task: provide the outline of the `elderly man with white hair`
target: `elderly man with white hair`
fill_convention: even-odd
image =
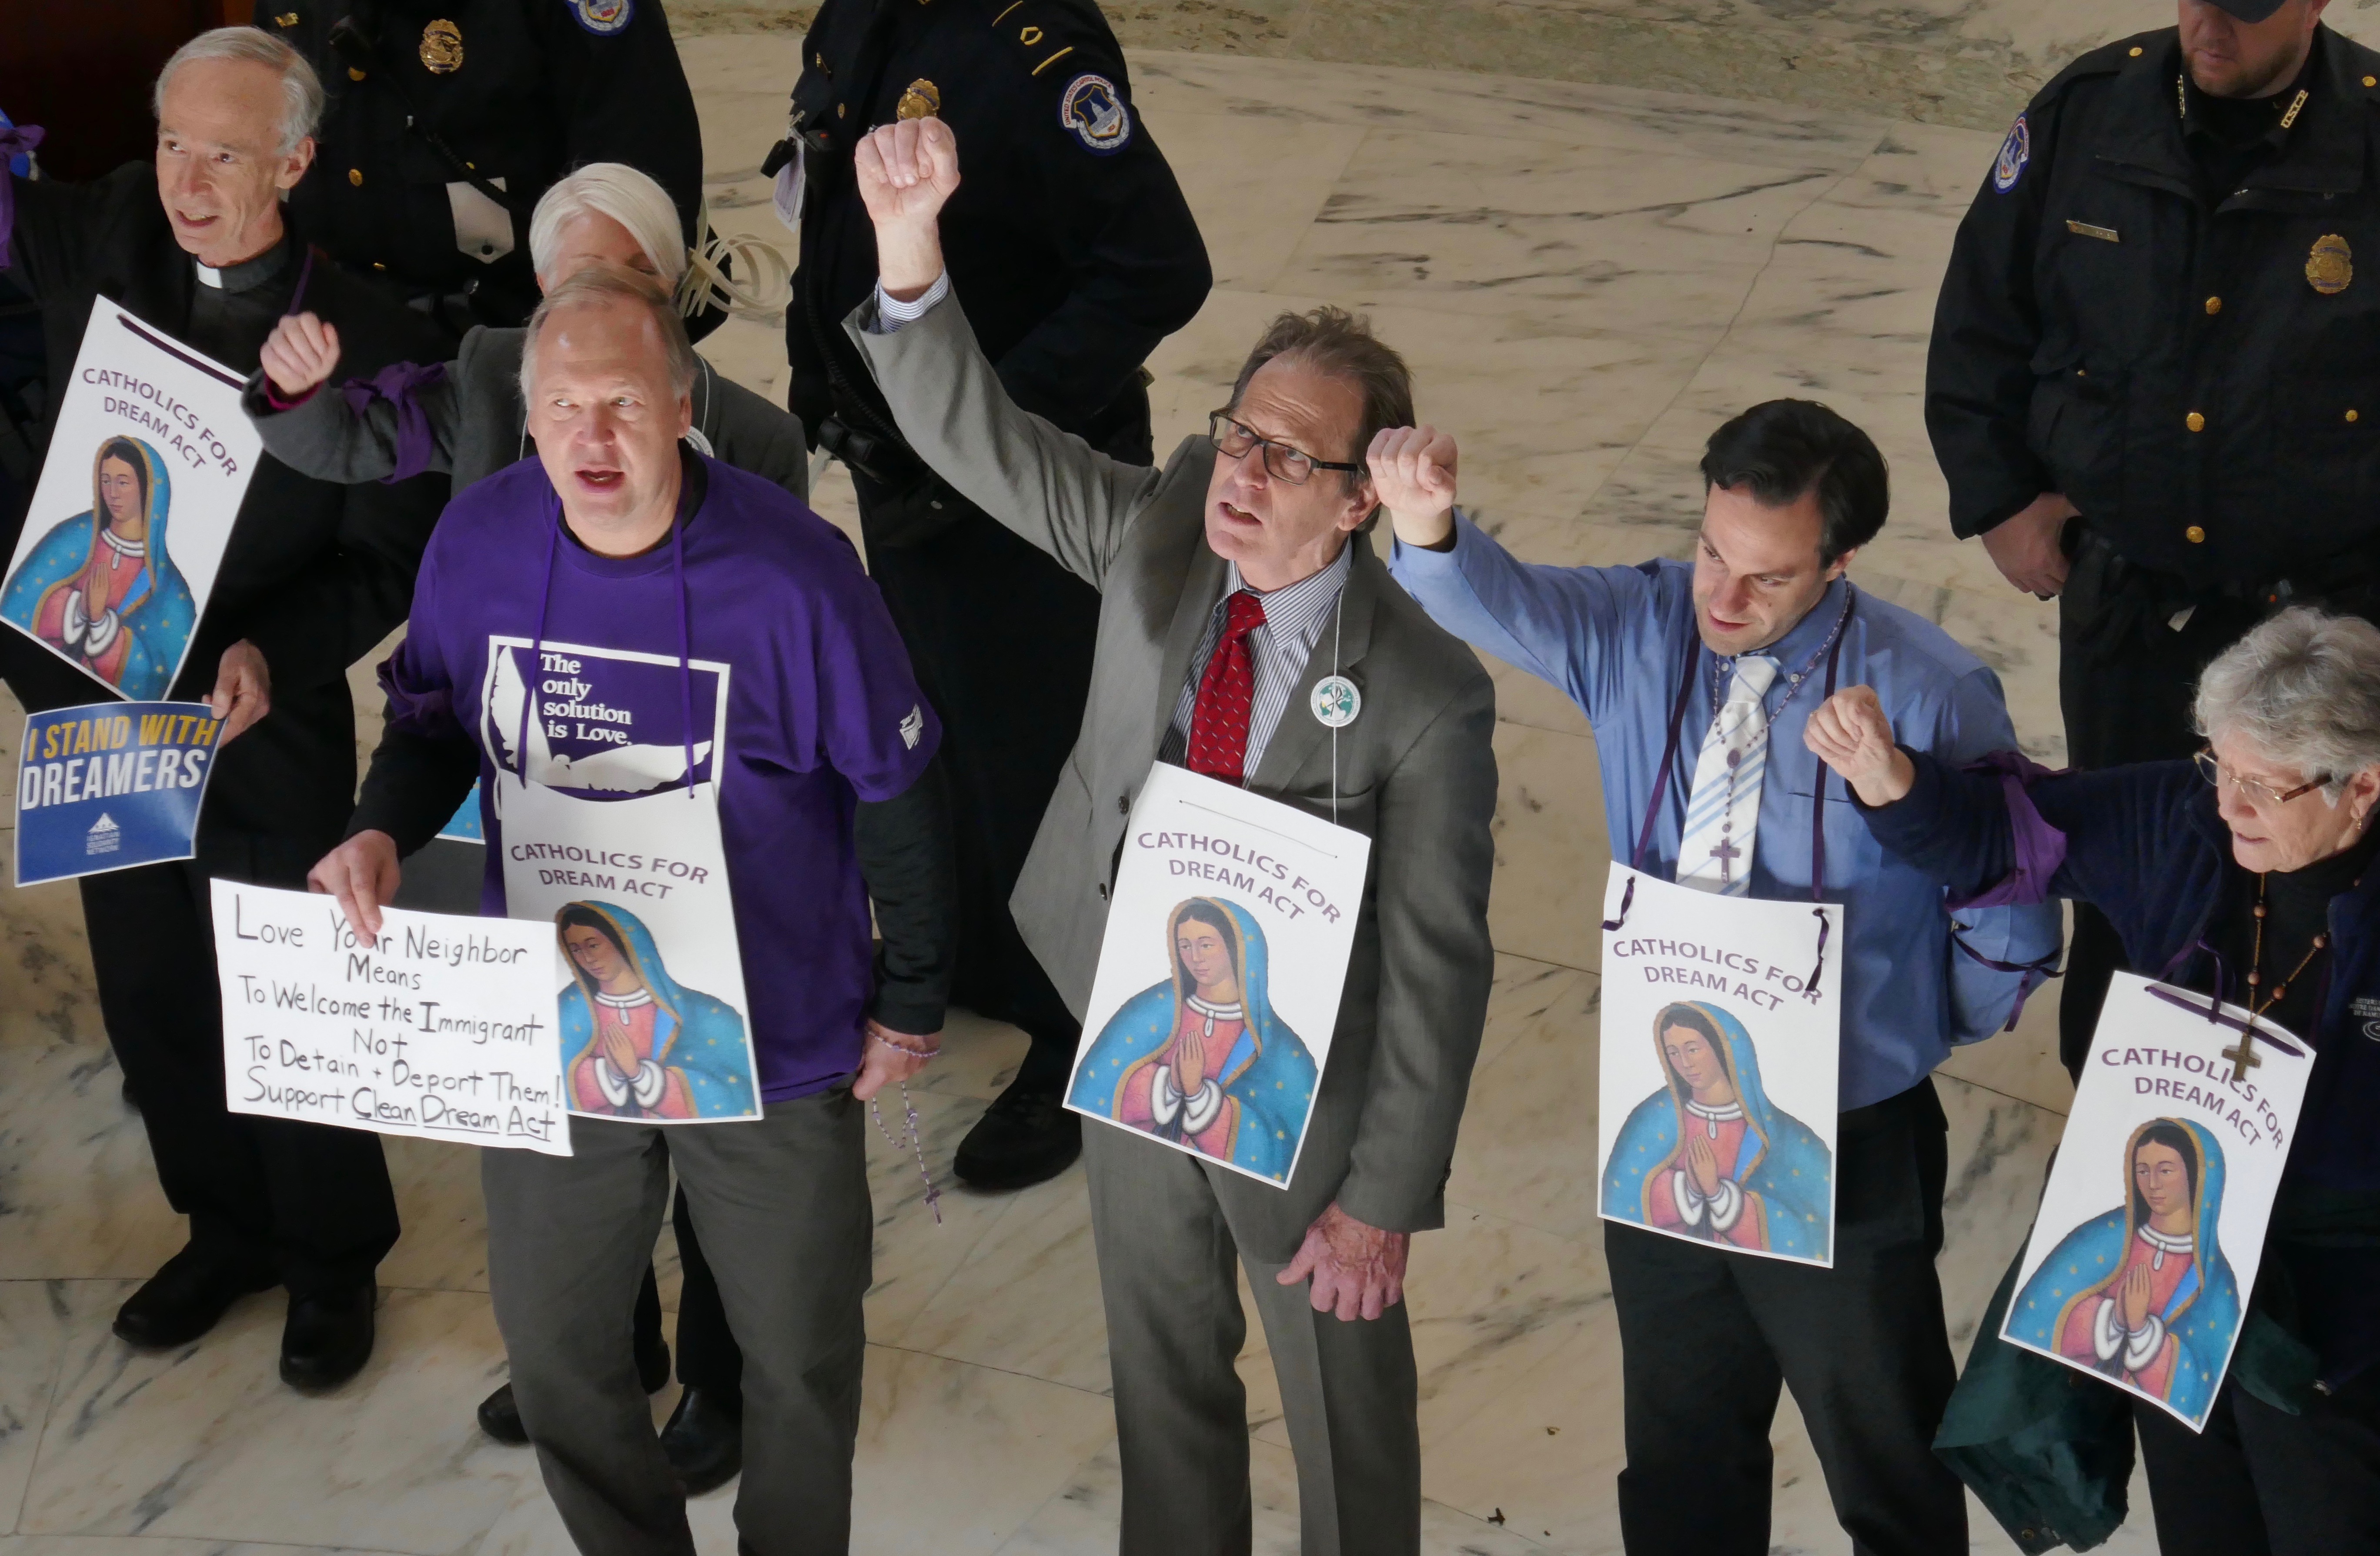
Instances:
[[[280,1283],[289,1291],[280,1372],[295,1387],[334,1387],[364,1366],[372,1346],[376,1266],[399,1234],[396,1210],[376,1136],[227,1112],[208,895],[211,876],[295,887],[346,823],[357,776],[346,669],[403,619],[418,560],[447,492],[439,476],[361,488],[321,481],[266,456],[251,480],[172,698],[212,698],[227,733],[200,817],[197,858],[86,877],[80,885],[103,1018],[171,1205],[189,1219],[189,1243],[121,1307],[115,1331],[134,1345],[176,1347],[203,1335],[239,1296]],[[282,198],[310,165],[323,93],[310,67],[284,43],[248,28],[204,32],[169,59],[155,86],[159,128],[153,164],[130,164],[89,185],[17,180],[14,226],[0,252],[42,310],[54,419],[96,296],[225,365],[252,370],[277,319],[300,305],[333,323],[361,372],[439,350],[440,332],[310,255],[285,221]],[[30,710],[94,702],[108,689],[17,634],[0,634],[0,673]]]
[[[2081,1497],[2093,1465],[2129,1465],[2131,1430],[2143,1444],[2163,1556],[2372,1556],[2380,1550],[2380,628],[2301,607],[2279,613],[2214,660],[2199,680],[2193,713],[2204,746],[2194,758],[2052,775],[2013,758],[1965,772],[1897,744],[1870,687],[1839,692],[1808,722],[1807,745],[1850,783],[1878,842],[1959,893],[2007,901],[2060,897],[2098,906],[2119,931],[2130,970],[2221,995],[2311,1040],[2316,1054],[2239,1348],[2203,1432],[2107,1386],[2073,1402],[2068,1388],[2005,1389],[1977,1402],[1979,1417],[2025,1397],[2071,1400],[2055,1426],[2010,1417],[2010,1436],[1961,1466],[1993,1465],[1994,1484],[2035,1511]],[[2071,1529],[2121,1521],[2121,1469],[2099,1489],[2114,1503],[2033,1519]],[[1961,1395],[1987,1373],[2027,1364],[1978,1349]]]
[[[468,330],[453,362],[401,366],[327,390],[341,356],[336,329],[311,313],[282,319],[262,349],[262,368],[250,381],[245,401],[268,449],[308,475],[346,482],[402,479],[426,468],[449,472],[458,491],[532,452],[520,382],[525,329],[481,326]],[[685,292],[690,260],[669,194],[649,175],[620,163],[601,163],[577,169],[550,188],[536,206],[528,233],[538,286],[547,292],[590,265],[614,264],[652,277],[674,297]],[[675,1361],[682,1391],[661,1439],[677,1475],[697,1494],[723,1483],[740,1469],[740,1358],[681,1190],[672,1211],[683,1268]],[[807,498],[808,468],[802,426],[791,414],[722,375],[698,354],[689,445]],[[479,900],[480,845],[432,838],[414,857],[407,906],[470,912]],[[671,1369],[657,1285],[649,1270],[635,1307],[638,1366],[649,1391],[665,1385]],[[509,1382],[481,1400],[476,1416],[488,1435],[513,1445],[528,1441]]]
[[[934,757],[941,738],[884,604],[847,539],[779,487],[685,447],[698,367],[679,316],[646,277],[597,264],[553,286],[527,327],[522,389],[538,456],[476,483],[450,504],[424,557],[407,639],[382,673],[391,711],[347,838],[312,876],[368,934],[400,881],[398,859],[449,815],[475,778],[507,802],[481,809],[489,844],[483,912],[552,913],[525,897],[539,871],[507,874],[506,845],[553,846],[723,859],[727,901],[626,930],[627,910],[597,901],[563,906],[595,943],[572,953],[599,982],[603,1039],[574,1058],[573,1156],[484,1151],[491,1287],[519,1412],[561,1516],[582,1551],[691,1556],[682,1485],[656,1440],[631,1346],[630,1305],[649,1262],[674,1170],[701,1234],[742,1360],[744,1465],[735,1518],[744,1547],[766,1556],[845,1550],[874,1223],[862,1145],[869,1098],[929,1061],[938,1046],[953,958],[955,882],[947,801]],[[562,659],[593,735],[573,714],[527,740],[528,698],[503,694]],[[743,1009],[676,983],[695,943],[735,950]],[[732,1066],[735,1109],[672,1111],[670,1088],[706,1064]],[[647,766],[584,768],[620,732]],[[654,775],[631,795],[618,774]]]

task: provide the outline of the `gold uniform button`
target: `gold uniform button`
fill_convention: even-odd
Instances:
[[[351,67],[346,70],[350,81],[363,81],[366,78],[366,72],[358,68]]]
[[[387,268],[385,263],[382,261],[373,261],[371,267],[376,272],[385,272]]]
[[[2205,530],[2201,526],[2192,525],[2185,529],[2184,536],[2187,541],[2194,545],[2204,543],[2206,538]]]
[[[2202,432],[2205,424],[2205,418],[2200,413],[2194,410],[2188,413],[2185,419],[2185,423],[2189,431],[2195,432]]]
[[[360,187],[363,182],[363,176],[360,169],[351,167],[347,176],[351,186]]]
[[[2380,85],[2380,79],[2368,75],[2362,79],[2363,85],[2369,88]]]
[[[847,111],[847,104],[844,103],[838,103],[836,112],[839,119],[846,116]]]
[[[2219,314],[2222,307],[2222,301],[2219,297],[2210,297],[2205,299],[2204,307],[2206,314],[2210,316]]]
[[[2350,408],[2345,411],[2344,419],[2350,424],[2360,420],[2359,411],[2354,408]]]
[[[2128,50],[2130,57],[2139,57],[2143,53],[2143,47],[2136,45]]]

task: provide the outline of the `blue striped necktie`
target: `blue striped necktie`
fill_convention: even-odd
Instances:
[[[1743,895],[1748,892],[1767,748],[1768,723],[1764,699],[1779,671],[1775,660],[1748,654],[1737,659],[1727,699],[1706,737],[1698,758],[1678,857],[1678,883],[1727,895]]]

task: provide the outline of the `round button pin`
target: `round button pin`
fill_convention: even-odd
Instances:
[[[1353,682],[1343,676],[1333,675],[1317,683],[1312,695],[1311,707],[1315,718],[1327,728],[1338,729],[1353,723],[1360,711],[1361,701],[1360,693]]]

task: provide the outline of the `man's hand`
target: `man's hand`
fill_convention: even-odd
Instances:
[[[1334,1202],[1312,1223],[1294,1258],[1276,1279],[1284,1287],[1310,1278],[1310,1302],[1317,1312],[1333,1312],[1341,1320],[1375,1319],[1401,1301],[1411,1234],[1376,1229],[1347,1214]]]
[[[1890,725],[1874,688],[1859,685],[1840,691],[1814,710],[1805,725],[1804,745],[1852,785],[1860,799],[1871,808],[1889,805],[1907,796],[1916,778],[1912,761],[1894,742]]]
[[[2040,494],[2032,504],[1981,535],[1983,544],[1997,566],[2012,585],[2045,600],[2061,593],[2070,569],[2060,543],[2065,522],[2080,513],[2061,493]]]
[[[1377,499],[1388,511],[1397,537],[1403,543],[1438,551],[1449,548],[1454,530],[1452,512],[1456,498],[1457,447],[1452,436],[1426,425],[1420,427],[1382,429],[1375,437],[1366,455]]]
[[[261,348],[261,363],[271,383],[283,400],[297,401],[326,380],[338,364],[340,350],[336,329],[309,311],[282,317]]]
[[[901,1083],[917,1075],[941,1048],[941,1034],[913,1035],[894,1031],[870,1018],[865,1026],[863,1064],[851,1089],[855,1098],[863,1100],[872,1100],[887,1086]]]
[[[876,228],[880,283],[888,296],[908,302],[923,295],[944,271],[938,229],[938,215],[960,183],[955,139],[949,128],[935,116],[887,124],[867,134],[855,148],[855,169],[863,201]]]
[[[396,893],[402,876],[395,841],[383,831],[368,830],[352,836],[322,858],[308,874],[308,885],[311,891],[334,895],[351,928],[363,939],[377,940],[381,926],[381,907]]]
[[[252,642],[242,638],[226,649],[220,659],[217,682],[209,699],[212,714],[225,724],[217,744],[218,749],[266,716],[271,711],[271,686],[269,667],[262,654]]]

